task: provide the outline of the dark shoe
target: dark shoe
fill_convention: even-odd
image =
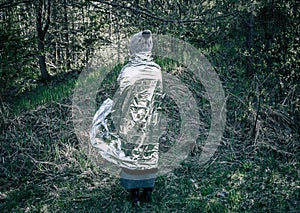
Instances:
[[[139,188],[135,188],[130,190],[131,198],[132,203],[138,206],[140,205],[139,194]]]
[[[152,194],[153,188],[144,188],[144,189],[141,195],[141,199],[146,202],[149,202],[149,204],[152,200]]]

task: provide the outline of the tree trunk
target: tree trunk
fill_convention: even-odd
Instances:
[[[39,63],[40,71],[42,80],[49,80],[50,76],[47,70],[46,63],[46,59],[44,51],[45,47],[44,49],[45,44],[44,46],[44,41],[39,39],[38,41],[38,45],[39,57],[38,55]]]
[[[47,70],[45,52],[45,36],[49,27],[50,23],[50,9],[51,5],[50,4],[50,0],[48,0],[48,4],[44,6],[44,1],[42,0],[37,0],[36,5],[36,27],[37,31],[38,47],[38,55],[40,71],[42,80],[49,80],[50,76]],[[43,12],[47,13],[46,18],[46,22],[43,28],[42,17]],[[43,8],[47,9],[47,11],[43,11]]]

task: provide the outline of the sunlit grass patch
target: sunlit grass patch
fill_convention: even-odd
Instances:
[[[71,79],[67,79],[63,82],[56,85],[46,84],[38,86],[36,89],[18,97],[13,104],[12,109],[13,107],[14,114],[19,114],[20,112],[24,112],[28,110],[34,109],[38,106],[46,104],[50,102],[55,102],[59,101],[64,98],[68,97],[72,94],[74,86],[75,86],[76,79],[69,78]]]

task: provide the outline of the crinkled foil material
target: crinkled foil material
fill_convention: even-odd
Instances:
[[[123,68],[118,79],[120,86],[114,97],[114,100],[108,99],[103,102],[94,116],[92,128],[90,134],[91,143],[99,152],[103,158],[121,167],[134,170],[142,170],[156,168],[158,167],[158,159],[159,139],[161,132],[160,121],[158,111],[161,102],[162,94],[162,76],[160,67],[156,64],[147,56],[136,56]]]

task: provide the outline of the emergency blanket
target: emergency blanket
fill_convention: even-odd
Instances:
[[[90,139],[92,144],[99,152],[103,158],[123,168],[134,170],[142,170],[158,168],[158,161],[159,139],[161,131],[159,115],[158,111],[160,107],[162,95],[162,79],[161,68],[151,59],[151,52],[147,51],[132,54],[129,63],[122,69],[118,78],[119,88],[116,93],[113,100],[109,98],[102,103],[94,117],[92,127],[90,134]]]

